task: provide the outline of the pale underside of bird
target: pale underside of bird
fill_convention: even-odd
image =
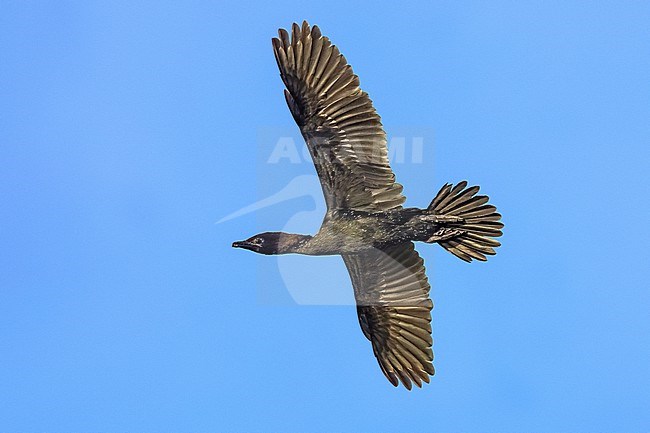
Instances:
[[[464,261],[485,260],[501,244],[494,239],[502,234],[501,216],[484,195],[477,195],[479,186],[467,187],[467,182],[444,185],[427,208],[403,208],[402,186],[397,182],[388,162],[386,133],[369,97],[359,86],[359,80],[343,56],[318,27],[304,23],[292,25],[291,36],[285,29],[279,29],[279,37],[271,40],[283,83],[286,102],[306,142],[323,189],[327,210],[321,229],[313,236],[273,232],[260,234],[232,245],[264,254],[276,254],[341,255],[349,272],[357,304],[357,312],[362,331],[370,341],[382,372],[395,387],[400,382],[410,390],[413,383],[419,387],[434,374],[431,329],[431,312],[433,304],[429,296],[430,288],[422,259],[414,248],[414,241],[438,244]]]

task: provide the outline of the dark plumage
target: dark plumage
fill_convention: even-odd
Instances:
[[[385,131],[368,95],[359,88],[359,80],[337,48],[313,26],[303,22],[302,26],[293,23],[291,38],[285,29],[279,29],[279,38],[273,38],[273,48],[285,89],[286,102],[307,144],[320,180],[328,209],[320,230],[313,236],[274,232],[259,234],[245,241],[235,242],[232,246],[266,254],[341,255],[348,269],[354,290],[360,324],[364,335],[371,341],[374,353],[385,376],[396,387],[400,381],[410,390],[414,382],[418,387],[434,374],[430,314],[433,304],[429,297],[430,288],[422,260],[414,248],[414,240],[438,244],[464,261],[485,260],[501,244],[492,238],[500,236],[503,225],[495,207],[487,204],[489,197],[478,195],[479,186],[467,187],[467,182],[444,185],[427,209],[401,208],[405,198],[388,163]]]

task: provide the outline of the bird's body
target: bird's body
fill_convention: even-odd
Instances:
[[[434,374],[430,314],[433,304],[428,296],[430,288],[422,260],[414,248],[414,242],[437,243],[464,261],[485,260],[501,244],[492,238],[500,236],[503,225],[494,206],[487,204],[488,196],[477,195],[478,187],[467,187],[467,182],[444,185],[427,208],[403,208],[402,186],[398,184],[388,162],[385,135],[380,120],[367,94],[359,88],[359,80],[338,50],[318,29],[303,22],[302,27],[294,23],[291,36],[282,28],[272,42],[285,89],[285,100],[304,137],[318,173],[328,209],[319,231],[314,236],[275,232],[263,233],[232,245],[265,254],[341,255],[348,269],[354,290],[360,324],[364,334],[372,343],[373,351],[383,372],[394,386],[401,381],[409,390],[414,382],[418,386]]]
[[[333,255],[361,253],[370,249],[380,249],[409,241],[427,241],[433,237],[435,233],[448,227],[450,221],[459,222],[463,220],[454,217],[433,215],[425,210],[417,208],[400,208],[392,210],[373,212],[345,209],[331,211],[327,213],[319,230],[314,236],[278,233],[278,246],[267,254],[285,254],[292,253],[308,255]]]
[[[415,240],[417,226],[426,231],[425,224],[430,226],[429,232],[433,230],[434,225],[423,219],[424,214],[421,209],[413,208],[374,212],[361,211],[348,209],[328,212],[320,229],[308,245],[314,255],[321,255],[323,251],[327,254],[360,253],[373,248],[383,248],[410,240]]]

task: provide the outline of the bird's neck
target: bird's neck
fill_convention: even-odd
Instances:
[[[309,246],[309,242],[313,236],[296,234],[287,233],[283,233],[279,240],[276,250],[276,254],[288,254],[293,253],[304,254],[308,254]]]

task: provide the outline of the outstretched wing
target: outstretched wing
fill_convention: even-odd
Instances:
[[[322,186],[328,210],[350,208],[371,211],[385,210],[400,206],[406,198],[401,194],[402,186],[396,182],[387,157],[386,135],[368,94],[359,88],[359,80],[344,57],[328,38],[321,35],[319,28],[303,22],[302,26],[293,23],[291,38],[286,30],[279,29],[279,38],[273,38],[273,48],[282,79],[286,87],[285,96],[288,106],[306,141]]]
[[[371,341],[374,353],[385,376],[396,387],[400,380],[406,388],[410,390],[413,382],[420,388],[422,381],[429,382],[429,375],[434,375],[431,329],[431,311],[433,304],[429,297],[430,286],[426,276],[423,261],[415,250],[412,241],[382,250],[376,248],[367,253],[343,256],[353,284],[360,324],[364,334]]]
[[[274,52],[286,90],[285,97],[291,112],[307,144],[320,180],[328,209],[356,209],[370,211],[379,211],[400,207],[405,199],[388,162],[386,135],[368,94],[359,88],[359,80],[346,60],[328,38],[321,35],[319,28],[303,22],[302,26],[293,23],[291,38],[285,29],[279,29],[279,38],[273,38]],[[363,332],[372,343],[373,350],[386,377],[397,387],[400,380],[410,390],[414,381],[418,387],[434,373],[430,320],[431,302],[428,296],[429,287],[422,260],[410,242],[383,250],[373,250],[364,254],[343,256],[353,283],[359,318]]]

